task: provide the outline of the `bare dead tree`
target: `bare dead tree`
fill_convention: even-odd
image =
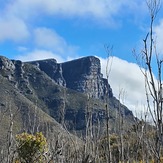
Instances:
[[[161,6],[161,0],[148,0],[146,1],[150,16],[150,29],[145,38],[143,41],[144,45],[144,47],[141,54],[141,57],[138,63],[139,63],[140,67],[144,67],[141,69],[145,79],[145,86],[146,92],[147,106],[155,126],[156,133],[155,134],[155,147],[153,150],[153,152],[155,156],[155,162],[159,163],[160,161],[161,155],[161,151],[163,147],[163,118],[162,120],[163,112],[163,100],[162,93],[163,95],[162,84],[162,67],[163,59],[161,59],[159,54],[157,51],[156,43],[154,37],[153,26],[154,28],[154,22],[159,11]],[[157,67],[157,74],[156,74],[154,75],[154,70],[153,66],[155,66],[156,69]],[[156,75],[156,79],[155,76]]]
[[[9,109],[8,107],[9,111],[9,128],[7,136],[7,142],[8,140],[7,145],[7,158],[6,162],[9,163],[11,163],[13,158],[13,148],[12,150],[13,146],[13,127],[14,121],[13,123],[14,119],[13,121],[13,115],[10,103],[9,105]]]
[[[109,116],[110,118],[109,113],[109,108],[108,104],[109,100],[109,92],[106,92],[105,98],[106,104],[105,103],[106,118],[106,131],[107,143],[108,149],[105,150],[108,150],[108,158],[107,158],[109,163],[112,163],[112,158],[111,149],[110,140],[109,125]],[[110,58],[112,54],[113,46],[109,46],[107,45],[106,44],[105,49],[107,53],[107,57],[106,70],[106,77],[108,82],[109,80],[109,76],[111,71],[112,61],[112,60],[109,60],[113,58]],[[109,62],[111,61],[111,63]]]
[[[124,128],[123,130],[124,126],[124,114],[121,108],[121,100],[123,105],[124,103],[125,90],[124,89],[120,89],[119,94],[119,98],[118,96],[119,102],[119,107],[118,105],[119,109],[118,107],[119,117],[119,131],[120,143],[119,156],[119,160],[122,162],[124,162],[124,139],[123,141],[124,133]]]

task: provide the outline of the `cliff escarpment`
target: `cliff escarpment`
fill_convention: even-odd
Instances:
[[[113,97],[112,89],[111,88],[107,81],[103,76],[101,72],[101,68],[100,61],[99,59],[93,56],[88,56],[90,57],[86,57],[78,59],[63,63],[57,63],[56,60],[52,59],[38,61],[30,62],[31,63],[35,65],[42,71],[43,71],[49,76],[58,84],[65,87],[72,89],[79,92],[85,93],[89,96],[93,98],[98,98],[103,99],[109,97]]]
[[[4,110],[9,108],[5,104],[10,101],[11,105],[20,110],[20,117],[27,117],[22,119],[22,123],[28,122],[28,117],[30,107],[39,109],[47,116],[51,118],[51,120],[57,121],[61,126],[65,126],[70,131],[77,133],[85,133],[88,120],[92,122],[92,124],[95,128],[100,124],[100,132],[105,132],[105,125],[107,117],[106,110],[106,104],[108,105],[109,113],[110,130],[114,131],[119,121],[117,121],[116,117],[124,117],[124,123],[126,127],[131,126],[134,121],[134,117],[131,111],[125,106],[120,103],[113,95],[112,90],[108,82],[101,73],[101,68],[100,61],[98,58],[91,56],[78,59],[63,63],[59,63],[54,59],[50,59],[28,62],[24,62],[17,60],[10,60],[0,55],[0,77],[1,87],[4,88],[8,92],[9,98],[6,98],[4,93],[1,94],[2,103]],[[17,99],[23,99],[24,101],[22,105]],[[18,118],[14,121],[21,122]],[[38,119],[43,119],[39,116],[38,114]],[[15,94],[12,94],[14,89]],[[26,126],[29,127],[27,123]]]

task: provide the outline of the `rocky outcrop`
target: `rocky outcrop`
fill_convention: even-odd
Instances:
[[[111,88],[106,79],[104,79],[102,74],[101,73],[101,69],[100,60],[97,58],[93,56],[89,56],[91,57],[86,57],[71,61],[63,63],[62,64],[63,74],[64,80],[65,78],[67,88],[69,88],[80,92],[87,93],[90,97],[103,99],[108,96],[111,97],[113,96]]]
[[[14,87],[19,89],[21,93],[22,89],[25,93],[32,94],[32,90],[29,85],[28,78],[25,74],[24,76],[24,63],[22,61],[16,60],[10,60],[2,56],[0,56],[0,75],[1,75],[9,80],[14,86]]]
[[[9,79],[10,81],[13,75],[15,70],[15,66],[13,62],[5,57],[1,56],[0,57],[0,75],[1,75]]]
[[[106,97],[112,97],[113,95],[112,90],[106,79],[104,79],[102,74],[101,73],[101,69],[100,60],[97,58],[93,56],[88,56],[90,57],[86,57],[78,59],[63,63],[60,64],[55,61],[57,60],[52,59],[37,61],[30,62],[30,63],[35,65],[42,71],[43,71],[58,84],[65,87],[75,90],[79,92],[85,93],[89,96],[93,98],[98,98],[103,99]]]
[[[43,71],[59,85],[62,86],[66,86],[66,83],[62,75],[62,68],[60,63],[59,65],[55,59],[45,59],[47,60],[42,60],[38,61],[28,62],[30,63],[37,66],[41,71]]]

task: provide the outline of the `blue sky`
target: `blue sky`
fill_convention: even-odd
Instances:
[[[67,60],[69,57],[72,58],[81,56],[96,55],[105,58],[107,55],[104,49],[105,44],[114,46],[114,55],[126,60],[134,61],[132,54],[132,48],[139,47],[139,41],[143,38],[147,28],[146,19],[148,18],[145,1],[138,0],[136,1],[126,0],[115,2],[112,0],[104,0],[100,1],[96,0],[88,0],[90,1],[82,0],[67,0],[59,3],[57,0],[50,0],[45,2],[42,0],[34,0],[36,1],[28,0],[6,0],[8,1],[1,0],[2,4],[0,10],[1,17],[0,22],[1,27],[0,46],[0,53],[10,58],[16,58],[27,53],[30,53],[35,50],[46,50],[61,56],[63,60]],[[56,48],[55,47],[63,48],[69,48],[65,51],[69,54],[63,53]],[[49,37],[44,43],[37,39],[43,39],[43,34]],[[48,43],[53,40],[54,38],[56,43]],[[54,48],[47,45],[49,44],[53,44]],[[51,35],[51,39],[48,35]]]
[[[145,0],[65,0],[0,0],[1,3],[0,8],[0,55],[3,55],[11,59],[19,59],[23,61],[50,58],[54,58],[59,62],[61,62],[85,56],[94,55],[100,58],[102,65],[102,71],[105,75],[106,60],[107,54],[103,45],[108,45],[113,46],[113,58],[112,70],[110,76],[109,81],[114,93],[116,97],[121,87],[126,93],[126,105],[134,111],[135,107],[141,109],[138,105],[139,104],[143,105],[145,98],[142,94],[144,87],[143,82],[144,82],[138,67],[135,63],[135,59],[132,53],[134,47],[139,53],[142,48],[142,41],[149,29],[149,15]],[[154,32],[157,36],[158,46],[159,53],[163,53],[162,41],[163,43],[163,9],[161,9],[157,17],[154,27]]]

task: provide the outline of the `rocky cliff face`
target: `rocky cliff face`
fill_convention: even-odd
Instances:
[[[1,88],[3,82],[5,88],[11,97],[7,99],[13,99],[12,106],[15,101],[16,97],[22,99],[18,96],[24,97],[27,103],[32,103],[32,105],[39,108],[44,112],[61,124],[64,122],[69,130],[81,131],[84,132],[86,128],[87,118],[92,118],[93,126],[94,124],[96,128],[97,123],[101,123],[102,127],[106,119],[106,106],[103,100],[105,97],[109,97],[108,103],[108,107],[110,110],[110,121],[113,129],[116,124],[116,120],[117,112],[119,112],[119,107],[121,107],[121,111],[120,116],[124,116],[127,126],[132,124],[134,117],[132,113],[128,108],[123,105],[113,96],[111,88],[106,79],[104,79],[101,73],[101,68],[99,59],[95,57],[86,57],[79,59],[63,63],[57,63],[55,59],[50,59],[46,60],[36,61],[25,63],[17,60],[10,60],[4,57],[0,56],[0,76]],[[10,94],[14,89],[17,93],[17,95]],[[0,103],[1,106],[8,102],[2,100],[2,104]],[[18,108],[22,107],[20,103],[15,106]],[[24,108],[31,107],[29,105]],[[103,131],[103,126],[100,130]],[[3,98],[3,92],[1,95]]]
[[[78,91],[81,92],[87,93],[90,97],[103,99],[108,96],[111,97],[113,96],[111,88],[106,79],[104,79],[102,74],[101,73],[101,68],[100,61],[98,58],[91,56],[90,57],[86,57],[79,59],[63,63],[62,66],[63,72],[63,76],[66,82],[66,85],[67,87]]]
[[[0,58],[0,67],[1,75],[3,75],[3,76],[8,78],[8,79],[12,78],[12,77],[14,73],[15,67],[14,63],[10,60],[2,56]]]
[[[43,71],[58,84],[58,85],[66,87],[66,83],[64,78],[63,77],[62,68],[60,63],[59,65],[55,59],[45,59],[47,60],[42,60],[38,61],[28,62],[34,65],[36,65],[36,67],[37,67],[42,71]]]
[[[86,57],[67,62],[59,64],[53,59],[39,61],[29,62],[35,65],[42,71],[43,71],[49,76],[58,84],[65,87],[75,90],[79,92],[85,93],[89,96],[93,98],[98,98],[103,99],[107,97],[113,97],[112,91],[111,88],[106,79],[104,79],[102,74],[101,73],[101,68],[100,61],[97,57],[89,56],[91,57]]]

